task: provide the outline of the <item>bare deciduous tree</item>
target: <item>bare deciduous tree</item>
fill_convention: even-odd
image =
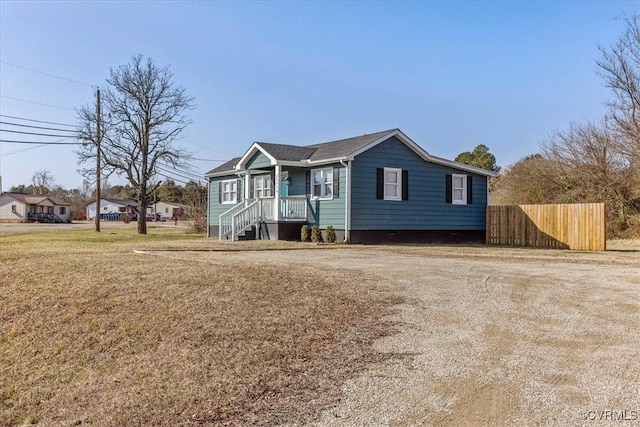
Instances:
[[[603,78],[606,86],[612,90],[613,97],[608,104],[614,130],[617,134],[616,143],[620,145],[620,150],[632,158],[632,162],[637,166],[640,165],[640,16],[634,13],[633,17],[625,17],[626,28],[615,44],[609,47],[599,47],[603,57],[596,62],[600,70],[598,74]]]
[[[191,233],[203,233],[206,231],[207,219],[207,187],[193,181],[191,181],[186,184],[182,193],[182,201],[185,206],[185,214],[189,221],[189,227],[188,231]]]
[[[490,202],[494,205],[505,204],[521,204],[554,203],[560,202],[559,198],[567,184],[567,180],[558,165],[541,154],[534,154],[525,157],[507,168],[497,177],[492,181]]]
[[[114,173],[125,176],[137,193],[138,209],[138,233],[146,235],[146,211],[154,191],[160,185],[160,179],[154,179],[157,174],[157,167],[163,164],[175,167],[187,167],[186,163],[190,158],[190,154],[174,145],[176,140],[191,122],[186,115],[186,111],[193,108],[193,98],[187,96],[185,89],[174,84],[173,75],[168,67],[160,68],[149,58],[144,60],[141,54],[133,57],[131,63],[111,70],[103,103],[104,117],[102,123],[103,132],[101,150],[103,172],[107,175]],[[79,136],[82,140],[93,141],[82,146],[78,152],[80,164],[96,158],[96,115],[92,107],[88,106],[78,110],[79,121]],[[91,173],[91,169],[84,169],[83,173]]]
[[[48,194],[53,191],[55,186],[55,182],[53,176],[50,171],[42,169],[35,172],[32,177],[32,188],[31,192],[33,195],[44,196]]]
[[[615,128],[605,121],[601,123],[588,123],[580,125],[572,124],[568,130],[557,132],[543,145],[543,152],[547,158],[557,163],[567,178],[568,185],[563,192],[563,202],[604,202],[608,205],[609,218],[617,223],[618,227],[625,228],[634,198],[639,196],[636,182],[638,171],[633,168],[630,154],[619,143],[613,130]]]

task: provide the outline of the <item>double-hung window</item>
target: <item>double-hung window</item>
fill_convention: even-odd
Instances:
[[[317,169],[312,171],[312,197],[322,199],[332,199],[334,194],[333,189],[333,168],[326,168],[324,169]]]
[[[384,168],[384,200],[402,200],[402,169],[394,168]]]
[[[467,175],[453,174],[452,177],[452,204],[467,204]]]
[[[11,206],[11,211],[12,213],[16,213],[17,211],[17,204],[16,206],[15,204]]]
[[[221,182],[221,204],[233,204],[237,203],[238,197],[238,181],[234,179],[235,180],[227,180]]]
[[[260,198],[273,197],[273,188],[271,175],[263,175],[254,177],[254,198]]]

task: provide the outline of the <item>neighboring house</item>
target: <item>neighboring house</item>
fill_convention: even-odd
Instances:
[[[299,239],[302,225],[317,225],[323,230],[332,224],[339,239],[355,243],[395,241],[410,241],[457,240],[469,238],[484,239],[486,207],[488,202],[488,179],[496,174],[490,171],[432,156],[397,128],[336,141],[306,146],[298,146],[255,142],[242,157],[233,159],[205,174],[209,184],[208,236],[234,240],[242,236],[264,239]]]
[[[110,220],[119,220],[120,214],[128,214],[132,217],[136,217],[138,202],[134,200],[127,199],[105,198],[100,200],[100,209],[101,219]],[[91,220],[95,219],[96,203],[92,202],[86,206],[86,216],[87,220]]]
[[[47,222],[53,222],[57,223],[70,222],[70,210],[71,204],[55,196],[35,196],[22,193],[5,192],[0,195],[0,221],[28,222],[32,221]]]
[[[166,219],[181,219],[184,214],[185,205],[178,203],[170,202],[166,202],[158,201],[160,202],[152,203],[147,212],[151,215],[157,214]]]

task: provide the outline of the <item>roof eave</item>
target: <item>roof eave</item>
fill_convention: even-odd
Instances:
[[[208,173],[204,175],[205,178],[209,178],[216,177],[234,175],[243,175],[245,174],[245,170],[232,169],[232,170],[221,171],[213,173]]]
[[[396,129],[364,147],[350,154],[348,160],[352,160],[358,155],[372,148],[390,138],[394,136],[401,140],[408,147],[424,160],[430,162],[477,174],[492,177],[497,176],[497,173],[480,168],[441,158],[430,154],[416,143],[399,129]]]
[[[235,170],[240,170],[246,168],[246,164],[251,157],[258,151],[262,152],[270,161],[271,165],[277,165],[277,159],[273,157],[270,153],[257,142],[254,142],[250,148],[247,151],[241,158],[235,166]]]
[[[497,173],[492,171],[465,164],[430,155],[430,160],[431,162],[439,164],[457,169],[473,173],[490,177],[494,177],[497,176]]]
[[[305,165],[309,166],[336,163],[343,161],[353,160],[354,159],[350,156],[342,156],[340,157],[323,159],[313,160],[315,161],[307,160],[305,163]]]

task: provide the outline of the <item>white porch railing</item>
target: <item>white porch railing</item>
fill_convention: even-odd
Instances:
[[[223,213],[219,217],[219,239],[221,240],[231,234],[232,228],[232,217],[238,212],[243,209],[247,206],[247,201],[246,201],[231,208]]]
[[[280,218],[284,220],[306,220],[307,218],[308,201],[306,196],[294,196],[290,197],[285,197],[281,199],[281,213]]]
[[[262,206],[261,199],[257,199],[250,203],[243,209],[232,215],[231,220],[232,225],[231,228],[231,241],[235,240],[239,233],[252,225],[256,224],[262,218]]]
[[[236,240],[239,234],[244,230],[251,226],[256,224],[261,221],[274,221],[276,217],[275,210],[276,206],[274,198],[260,198],[246,201],[237,205],[220,215],[219,220],[219,240],[229,237],[231,241]],[[279,219],[283,221],[300,220],[307,220],[308,200],[306,196],[293,196],[281,198]]]
[[[262,198],[258,200],[260,200],[262,204],[262,212],[263,220],[269,221],[273,221],[275,218],[275,198]]]

